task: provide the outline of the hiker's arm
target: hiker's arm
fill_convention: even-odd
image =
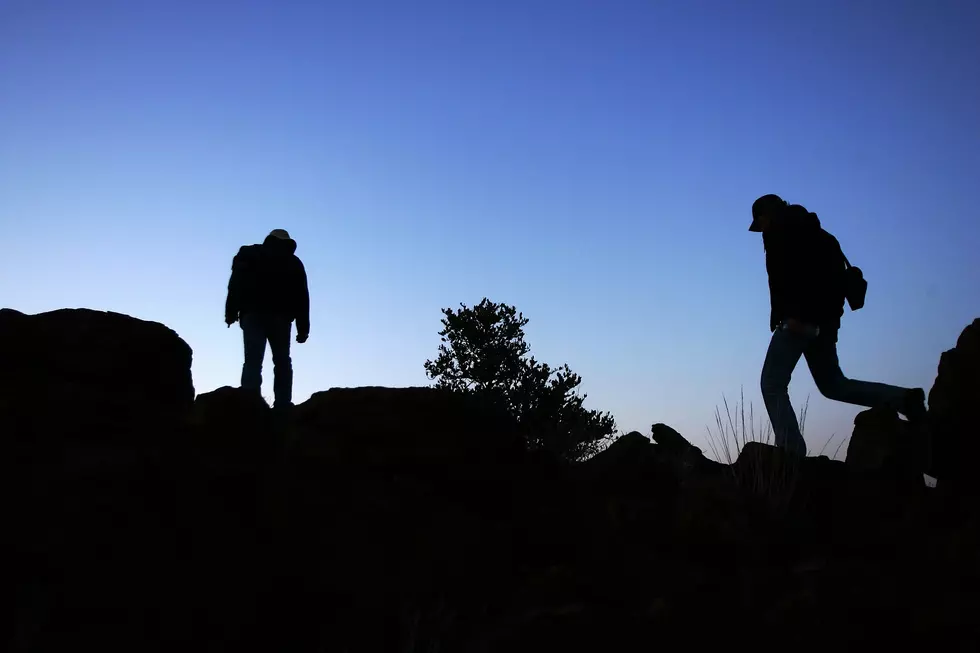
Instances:
[[[241,276],[239,272],[239,264],[241,252],[233,258],[232,270],[228,285],[228,290],[226,298],[225,313],[225,321],[229,325],[237,321],[239,315],[240,305],[240,296]]]
[[[300,335],[309,335],[310,329],[310,303],[307,274],[301,261],[297,259],[296,282],[296,319],[297,333]]]

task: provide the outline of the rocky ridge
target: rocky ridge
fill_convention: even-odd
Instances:
[[[166,326],[117,314],[79,309],[28,315],[4,308],[0,313],[0,422],[7,467],[11,554],[4,559],[16,611],[7,635],[12,651],[110,650],[403,651],[610,651],[721,644],[800,650],[864,648],[885,643],[980,643],[980,511],[974,496],[978,428],[970,410],[980,404],[980,318],[964,330],[955,347],[944,353],[929,397],[934,490],[924,487],[914,432],[893,412],[877,410],[860,413],[845,461],[785,458],[769,446],[749,443],[732,466],[711,461],[672,428],[657,423],[648,435],[629,432],[591,460],[573,466],[524,449],[513,424],[489,404],[429,388],[340,388],[317,393],[285,417],[272,412],[262,399],[230,387],[194,395],[190,347]]]

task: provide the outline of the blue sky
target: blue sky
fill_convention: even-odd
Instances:
[[[31,313],[69,306],[113,310],[167,323],[192,345],[197,391],[238,383],[241,360],[240,331],[223,324],[223,303],[232,256],[242,244],[259,242],[271,228],[288,228],[308,269],[313,303],[311,340],[294,349],[296,399],[333,386],[426,384],[422,363],[437,352],[440,308],[489,299],[514,305],[529,317],[528,338],[538,359],[569,365],[583,376],[588,406],[611,411],[624,431],[666,421],[702,447],[716,406],[740,391],[761,410],[758,378],[768,341],[768,298],[761,240],[747,230],[752,199],[772,191],[815,211],[870,281],[867,307],[845,316],[839,350],[845,375],[930,388],[940,353],[980,311],[978,195],[980,172],[980,3],[933,0],[709,1],[572,0],[273,2],[117,0],[0,0],[0,304]],[[848,434],[858,409],[821,398],[802,363],[790,388],[797,407],[810,395],[807,439],[812,450]]]

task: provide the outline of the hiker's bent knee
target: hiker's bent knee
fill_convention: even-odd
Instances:
[[[830,379],[814,380],[817,388],[821,395],[828,399],[838,401],[846,394],[846,387],[847,380],[842,376]]]
[[[811,371],[814,382],[818,390],[824,397],[834,400],[839,400],[842,395],[846,394],[849,381],[837,365],[825,370],[820,366],[811,366]]]

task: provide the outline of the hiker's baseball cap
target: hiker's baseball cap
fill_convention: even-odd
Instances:
[[[290,236],[287,230],[283,229],[274,229],[269,233],[269,237],[271,237],[283,240],[291,240]]]
[[[787,204],[781,197],[775,194],[767,194],[756,199],[752,206],[752,221],[748,231],[757,232],[763,231],[758,221],[761,215],[771,215],[785,208]]]

